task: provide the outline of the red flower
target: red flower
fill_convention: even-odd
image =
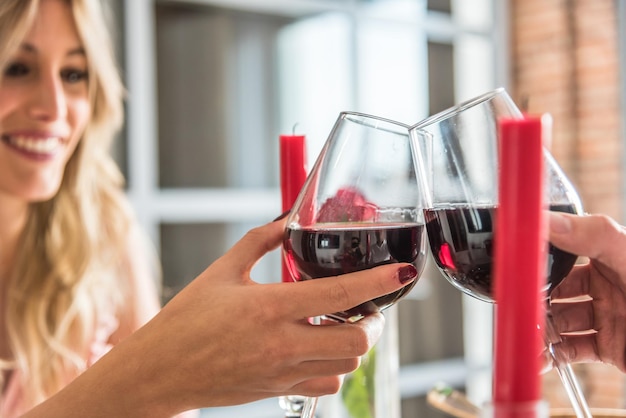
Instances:
[[[358,222],[374,220],[376,216],[377,207],[372,203],[367,201],[358,189],[354,188],[344,188],[338,190],[335,196],[326,200],[321,207],[318,213],[317,222]]]

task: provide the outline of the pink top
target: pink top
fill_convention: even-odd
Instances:
[[[17,418],[28,411],[29,407],[25,403],[23,381],[23,377],[20,371],[15,371],[10,376],[6,384],[4,392],[0,397],[0,418]],[[90,348],[89,356],[87,360],[87,367],[92,365],[112,348],[112,345],[107,342],[118,327],[119,321],[112,314],[103,316],[98,320],[98,325],[94,334],[94,340]],[[197,411],[190,411],[177,416],[181,418],[193,418],[199,416]]]

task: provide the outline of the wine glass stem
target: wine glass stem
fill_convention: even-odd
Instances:
[[[301,414],[301,418],[314,418],[317,405],[318,401],[318,397],[305,397],[303,406]],[[322,321],[322,317],[318,316],[319,317],[314,317],[310,319],[310,322],[315,325],[320,325]]]
[[[318,402],[318,398],[316,397],[306,397],[304,402],[304,406],[303,406],[301,418],[314,418],[317,404]]]
[[[554,345],[562,342],[562,338],[555,328],[552,315],[548,307],[546,322],[546,344],[555,368],[559,376],[573,408],[577,418],[592,418],[586,399],[571,366],[560,350]]]
[[[290,396],[284,396],[280,398],[280,403],[285,413],[285,418],[314,418],[318,401],[318,397],[310,397],[295,395]],[[320,325],[323,317],[310,317],[310,323],[314,325]]]
[[[281,408],[285,412],[284,418],[301,418],[304,405],[306,397],[302,396],[294,395],[289,396],[283,396],[279,397],[279,404]]]

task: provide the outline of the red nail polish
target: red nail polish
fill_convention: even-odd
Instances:
[[[287,210],[273,220],[272,222],[275,222],[284,218],[289,215],[289,214],[291,210],[292,209]]]
[[[398,277],[399,281],[403,284],[405,284],[411,281],[417,277],[418,273],[416,268],[412,265],[408,265],[400,268],[397,272]]]

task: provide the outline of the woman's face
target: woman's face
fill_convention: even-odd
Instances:
[[[65,167],[81,136],[88,121],[91,109],[88,97],[88,83],[87,62],[68,1],[63,0],[42,0],[33,26],[17,50],[2,70],[2,80],[0,84],[0,195],[17,197],[26,201],[39,201],[51,198],[58,190]]]

